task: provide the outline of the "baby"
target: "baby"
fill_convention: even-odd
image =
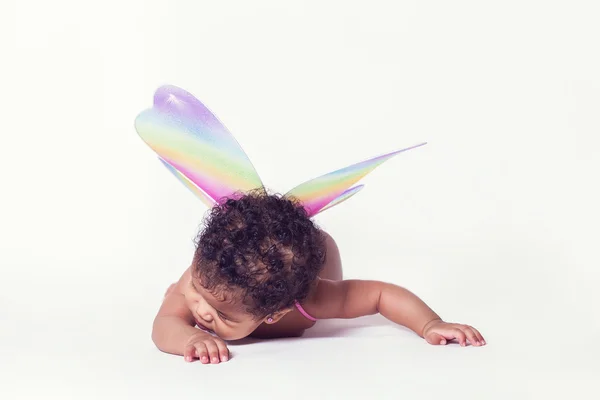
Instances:
[[[333,238],[318,228],[308,216],[304,208],[292,198],[268,194],[260,189],[235,199],[230,199],[212,208],[197,239],[197,245],[192,264],[168,290],[153,325],[152,339],[160,351],[184,356],[184,360],[215,364],[231,359],[225,341],[249,337],[266,338],[299,337],[320,319],[353,318],[379,313],[391,321],[409,328],[432,345],[443,345],[454,338],[464,347],[468,340],[474,347],[487,344],[479,331],[471,326],[445,322],[420,299],[408,290],[390,283],[364,280],[342,280],[342,269],[339,251]]]

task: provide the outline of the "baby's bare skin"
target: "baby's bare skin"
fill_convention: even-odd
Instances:
[[[292,311],[287,314],[276,324],[270,324],[264,323],[258,326],[256,330],[249,336],[259,338],[297,337],[302,335],[305,330],[314,326],[315,322],[308,319],[299,312],[297,308],[293,308]],[[324,266],[319,276],[320,279],[325,280],[340,281],[343,277],[342,267],[340,253],[336,243],[329,234],[324,232],[326,239],[326,258]],[[312,300],[313,296],[310,295],[304,304],[305,308]]]
[[[236,340],[244,337],[273,338],[301,336],[305,330],[316,324],[304,316],[294,307],[281,311],[262,320],[257,320],[246,314],[234,304],[214,297],[193,280],[190,266],[183,274],[177,283],[170,285],[154,322],[152,338],[159,349],[168,353],[183,355],[186,361],[198,359],[203,363],[218,363],[230,359],[225,340]],[[432,344],[445,344],[455,338],[464,347],[468,341],[475,346],[485,345],[485,341],[479,332],[471,326],[444,322],[422,301],[408,290],[392,284],[376,281],[342,280],[342,268],[339,250],[333,238],[325,233],[327,250],[325,263],[314,288],[302,305],[306,312],[318,319],[343,318],[352,318],[379,313],[390,320],[409,328]],[[199,328],[212,330],[215,336]]]

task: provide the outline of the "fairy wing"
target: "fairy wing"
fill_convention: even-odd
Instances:
[[[175,168],[159,157],[159,159],[161,162],[180,182],[197,196],[207,207],[211,208],[215,204],[214,200],[210,197],[195,184],[186,177]]]
[[[235,194],[262,187],[262,183],[250,160],[234,137],[212,112],[190,93],[178,87],[169,85],[160,87],[155,93],[153,107],[140,113],[134,122],[136,130],[145,143],[156,152],[163,164],[187,187],[206,204],[211,205]]]
[[[303,183],[297,186],[288,192],[285,196],[293,196],[301,202],[311,217],[344,201],[351,197],[363,188],[364,184],[354,187],[350,187],[384,162],[396,155],[403,152],[425,145],[427,143],[422,143],[417,145],[369,159],[326,174]]]
[[[348,199],[360,191],[365,186],[363,185],[358,185],[347,190],[337,197],[332,201],[318,211],[319,213],[324,211],[334,206],[339,204]]]

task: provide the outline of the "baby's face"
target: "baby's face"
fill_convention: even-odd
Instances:
[[[264,320],[257,320],[251,315],[243,311],[243,309],[237,305],[230,302],[218,299],[201,286],[196,278],[191,278],[183,291],[187,304],[197,323],[199,328],[212,331],[223,340],[235,340],[243,338],[247,336],[255,330]]]

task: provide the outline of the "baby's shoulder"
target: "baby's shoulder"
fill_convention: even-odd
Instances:
[[[317,319],[337,318],[343,306],[346,293],[344,281],[340,280],[334,280],[317,278],[318,279],[309,295],[303,303],[304,310]]]
[[[192,277],[192,273],[191,266],[188,267],[188,268],[184,270],[178,281],[172,284],[172,289],[170,286],[169,290],[172,290],[177,293],[182,294],[183,294],[187,286],[191,284]]]

